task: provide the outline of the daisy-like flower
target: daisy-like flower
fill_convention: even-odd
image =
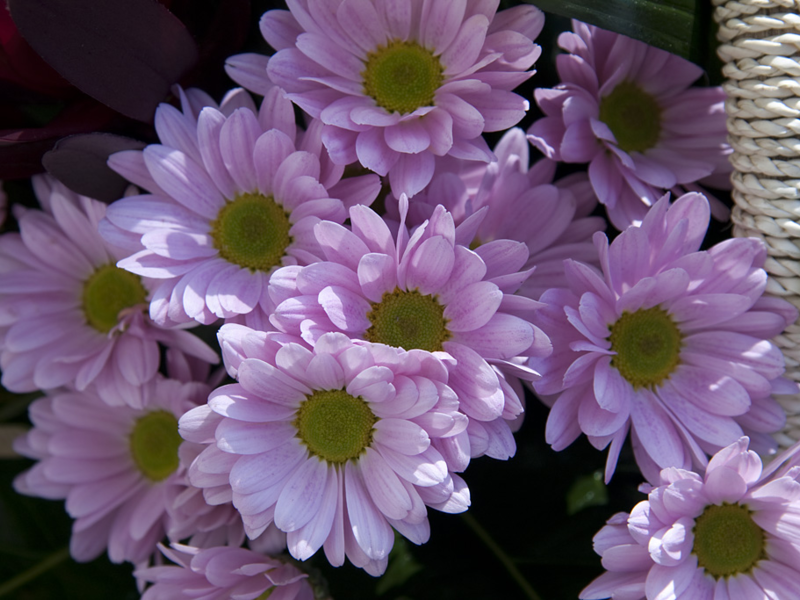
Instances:
[[[489,164],[460,162],[457,173],[445,172],[435,175],[430,185],[410,202],[407,223],[417,226],[431,216],[436,205],[441,204],[452,214],[456,226],[471,218],[478,222],[474,238],[463,242],[473,249],[484,243],[500,239],[522,241],[528,246],[529,256],[524,268],[536,268],[535,274],[524,282],[517,293],[536,299],[548,288],[566,287],[562,260],[569,258],[599,267],[597,253],[591,240],[593,234],[605,228],[604,218],[590,216],[598,202],[585,173],[576,173],[554,182],[556,163],[544,158],[529,168],[530,146],[522,129],[514,128],[505,133],[494,149],[498,161]],[[398,203],[391,197],[387,203],[387,214],[397,219]],[[484,211],[485,216],[473,216]]]
[[[589,177],[600,202],[606,206],[610,220],[620,231],[630,224],[641,222],[647,210],[663,193],[679,184],[690,184],[714,173],[729,173],[727,135],[723,105],[725,94],[720,87],[688,87],[703,74],[699,67],[679,57],[624,36],[574,21],[574,31],[559,35],[559,45],[569,53],[557,56],[557,67],[562,83],[553,89],[536,89],[535,99],[546,116],[533,124],[529,130],[529,140],[551,159],[571,163],[589,163]],[[725,216],[727,209],[720,205],[714,211],[715,216]]]
[[[30,406],[30,418],[35,428],[15,442],[15,451],[39,462],[15,478],[14,487],[20,493],[52,499],[66,499],[66,510],[74,519],[69,553],[78,561],[93,560],[107,548],[110,561],[140,563],[150,556],[171,525],[169,510],[176,491],[185,488],[185,468],[180,464],[179,449],[183,441],[178,432],[178,419],[186,412],[207,399],[209,387],[201,382],[184,383],[158,376],[139,388],[140,400],[138,410],[128,406],[113,406],[91,388],[82,393],[66,392],[37,400]]]
[[[409,232],[404,224],[408,200],[401,195],[401,220],[396,241],[385,222],[368,207],[353,207],[350,212],[352,231],[334,223],[320,223],[314,230],[327,260],[307,267],[277,271],[269,285],[278,305],[270,320],[279,330],[301,336],[312,345],[323,332],[341,331],[350,337],[409,350],[420,349],[435,353],[450,370],[448,385],[458,393],[461,411],[470,417],[469,435],[494,439],[490,456],[506,459],[515,453],[514,439],[503,420],[512,420],[523,411],[520,398],[498,375],[496,366],[531,380],[538,374],[518,364],[517,356],[545,356],[551,351],[549,339],[527,320],[539,304],[525,297],[512,295],[531,273],[519,270],[529,258],[525,243],[499,239],[482,245],[474,251],[458,242],[461,235],[468,243],[474,236],[474,229],[456,229],[451,215],[439,204],[428,222]]]
[[[762,268],[766,255],[763,243],[755,238],[734,238],[703,252],[698,251],[709,220],[708,203],[701,194],[685,194],[671,206],[666,196],[654,205],[640,227],[630,227],[609,245],[604,234],[594,234],[601,261],[602,274],[578,262],[565,263],[569,289],[548,290],[540,299],[548,306],[534,315],[534,321],[553,339],[554,351],[550,357],[530,361],[543,378],[532,385],[551,407],[545,438],[557,451],[566,447],[583,431],[597,449],[610,445],[605,480],[612,476],[622,444],[630,431],[637,460],[647,479],[657,478],[659,469],[671,466],[704,468],[707,456],[748,433],[760,452],[773,452],[776,444],[769,434],[781,429],[786,415],[770,393],[797,393],[797,386],[782,377],[785,362],[779,349],[769,340],[797,318],[797,310],[784,300],[762,297],[768,277]]]
[[[241,512],[249,538],[256,537],[271,523],[287,533],[287,548],[294,557],[304,561],[323,547],[330,564],[340,566],[346,557],[375,576],[383,572],[394,540],[392,527],[418,545],[429,538],[426,505],[447,512],[463,512],[469,505],[469,491],[461,478],[450,471],[443,456],[432,442],[461,434],[468,421],[458,410],[458,400],[447,384],[447,371],[440,361],[427,352],[416,350],[408,352],[377,344],[354,342],[339,332],[322,335],[312,349],[281,334],[256,332],[231,323],[222,327],[220,338],[228,368],[240,382],[214,390],[207,405],[189,411],[180,421],[181,436],[190,440],[213,440],[191,466],[189,476],[193,484],[223,495],[229,485],[234,505]]]
[[[203,549],[173,543],[169,549],[159,544],[160,551],[175,564],[138,569],[134,574],[139,582],[153,583],[143,593],[142,600],[176,600],[183,599],[222,600],[258,600],[268,598],[272,600],[314,600],[314,592],[305,574],[292,565],[244,548],[228,547],[218,547]]]
[[[150,303],[150,315],[157,323],[180,323],[194,320],[207,324],[219,319],[245,315],[259,308],[268,314],[271,309],[266,287],[270,273],[279,265],[313,263],[320,253],[311,230],[320,219],[341,222],[346,218],[347,199],[330,198],[327,188],[337,183],[342,173],[328,171],[323,182],[319,155],[295,147],[296,129],[292,107],[278,88],[272,88],[257,115],[244,103],[227,115],[210,105],[200,110],[195,122],[191,100],[182,112],[168,105],[161,105],[156,114],[156,129],[162,143],[113,155],[108,162],[111,167],[151,193],[115,201],[106,212],[108,224],[102,233],[112,240],[135,234],[144,248],[119,262],[119,266],[138,275],[161,280]],[[351,188],[353,201],[371,201],[380,189],[379,179],[375,176],[359,179]]]
[[[135,388],[151,379],[156,374],[160,360],[159,342],[210,362],[219,362],[216,354],[197,337],[188,332],[158,328],[144,313],[152,282],[114,266],[124,251],[104,241],[98,232],[98,224],[106,210],[106,205],[73,192],[49,176],[36,176],[32,182],[44,210],[16,208],[20,232],[0,235],[0,365],[3,371],[2,383],[8,390],[25,392],[67,385],[83,390],[93,381],[100,387],[117,390],[116,401],[136,402]]]
[[[620,600],[780,600],[796,597],[800,579],[800,536],[797,525],[797,516],[800,509],[800,468],[796,455],[800,446],[796,446],[764,470],[757,454],[748,449],[748,439],[744,437],[720,451],[712,458],[703,477],[693,472],[676,468],[662,470],[658,487],[643,486],[649,492],[648,499],[635,506],[632,512],[616,514],[594,538],[595,551],[601,556],[606,571],[578,595],[583,600],[613,599]]]
[[[543,28],[543,13],[531,5],[521,5],[496,14],[498,2],[435,0],[335,0],[319,4],[305,0],[289,3],[290,11],[268,11],[261,19],[261,30],[267,42],[279,52],[269,59],[266,73],[273,83],[284,88],[293,102],[324,123],[323,140],[334,161],[343,165],[357,162],[383,176],[388,175],[394,195],[415,195],[427,185],[434,173],[435,157],[449,155],[460,159],[490,161],[493,155],[480,135],[485,131],[499,131],[515,125],[529,108],[526,100],[510,91],[534,74],[530,69],[542,50],[532,41]],[[243,55],[229,60],[229,72],[235,79],[237,72],[253,73],[263,62],[259,57]],[[246,79],[236,79],[243,85],[249,85]]]

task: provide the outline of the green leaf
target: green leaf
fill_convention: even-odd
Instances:
[[[602,506],[607,504],[608,500],[607,489],[603,481],[602,471],[597,471],[590,475],[579,477],[570,488],[566,495],[567,505],[567,514],[572,515],[590,506]]]
[[[525,0],[544,11],[565,17],[572,18],[642,41],[705,66],[709,60],[709,40],[708,33],[711,27],[711,4],[704,0]]]
[[[423,568],[415,559],[411,553],[407,542],[403,539],[396,535],[394,546],[389,556],[388,568],[376,585],[376,595],[382,595],[392,588],[400,586]]]

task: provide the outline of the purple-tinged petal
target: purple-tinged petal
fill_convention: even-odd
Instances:
[[[224,205],[224,199],[212,181],[203,169],[182,152],[158,145],[151,145],[143,150],[145,162],[153,178],[162,189],[184,206],[210,220],[216,219],[219,209]]]
[[[472,284],[463,289],[461,293],[448,304],[443,313],[444,318],[448,320],[447,328],[457,332],[474,330],[485,325],[496,312],[502,300],[503,293],[492,283],[484,281]]]
[[[360,333],[371,327],[371,323],[366,316],[371,309],[371,305],[364,298],[338,286],[328,286],[321,291],[318,296],[319,303],[333,323],[340,329],[347,332]]]

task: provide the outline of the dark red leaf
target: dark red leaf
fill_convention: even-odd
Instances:
[[[52,151],[46,153],[42,159],[42,163],[48,172],[77,193],[103,201],[110,202],[122,197],[128,182],[107,166],[107,159],[113,153],[124,150],[138,150],[145,147],[145,143],[126,137],[108,133],[90,133],[70,136],[60,140]]]
[[[157,104],[166,98],[172,85],[195,64],[198,55],[196,44],[183,24],[163,6],[154,0],[8,0],[9,10],[20,32],[33,49],[66,79],[85,93],[124,115],[145,122],[152,121]]]
[[[96,131],[110,126],[118,115],[105,106],[87,98],[68,107],[47,125],[36,128],[19,128],[0,130],[0,180],[23,178],[44,171],[41,160],[43,154],[52,149],[58,140],[69,135]]]

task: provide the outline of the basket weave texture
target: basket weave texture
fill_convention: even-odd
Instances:
[[[767,293],[784,298],[800,309],[800,0],[713,0],[720,44],[717,52],[724,63],[727,123],[730,143],[734,151],[731,157],[734,208],[732,212],[733,236],[758,237],[766,243],[768,252],[765,268],[769,275]],[[800,323],[793,323],[775,341],[784,353],[787,378],[800,382]],[[800,395],[777,397],[788,413],[787,426],[777,437],[780,445],[786,447],[800,439]]]

